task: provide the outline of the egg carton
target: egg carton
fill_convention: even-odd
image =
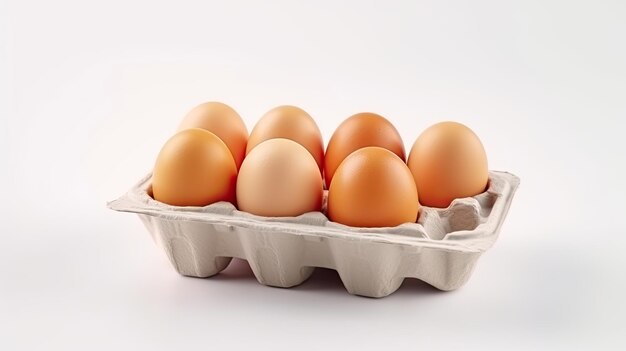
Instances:
[[[234,257],[247,260],[257,280],[264,285],[287,288],[299,285],[309,278],[317,266],[336,270],[348,293],[370,297],[384,297],[397,290],[405,278],[417,278],[441,290],[455,290],[468,281],[481,254],[495,243],[520,179],[511,173],[490,171],[488,188],[485,192],[473,197],[454,200],[448,208],[443,209],[421,206],[417,223],[406,223],[396,227],[380,228],[359,228],[346,226],[330,221],[325,215],[327,193],[322,212],[312,212],[296,217],[262,217],[239,211],[229,202],[221,202],[202,207],[185,207],[171,206],[154,200],[151,196],[151,175],[146,176],[123,196],[109,203],[108,207],[116,211],[137,213],[158,246],[163,248],[173,266],[181,275],[202,278],[213,276],[226,268]]]

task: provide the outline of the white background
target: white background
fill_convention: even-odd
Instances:
[[[0,271],[0,349],[130,349],[175,350],[262,349],[422,349],[624,349],[626,305],[625,137],[626,99],[626,3],[622,1],[384,1],[283,1],[277,2],[203,1],[161,5],[154,1],[0,1]],[[237,261],[221,275],[207,280],[178,277],[135,216],[106,210],[105,203],[122,194],[152,167],[159,149],[191,107],[208,100],[224,101],[239,111],[250,129],[265,111],[279,104],[297,104],[316,118],[326,142],[339,122],[355,112],[372,111],[386,116],[399,128],[408,150],[422,129],[437,121],[451,119],[466,123],[482,138],[492,169],[515,172],[523,180],[497,244],[481,258],[472,279],[459,291],[444,293],[409,279],[397,293],[379,300],[348,295],[335,272],[320,269],[302,286],[288,290],[259,286],[245,261]]]

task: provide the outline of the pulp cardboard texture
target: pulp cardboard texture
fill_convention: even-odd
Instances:
[[[314,212],[295,217],[272,218],[262,217],[239,211],[231,203],[221,202],[202,207],[181,207],[166,205],[151,198],[150,175],[146,176],[125,195],[107,205],[117,211],[137,213],[156,243],[163,248],[174,268],[183,276],[210,277],[225,269],[233,257],[247,260],[257,280],[264,285],[287,288],[301,284],[311,275],[316,267],[336,269],[348,293],[370,297],[384,297],[396,291],[407,277],[419,279],[441,290],[454,290],[467,282],[480,255],[494,244],[519,183],[519,178],[509,173],[490,171],[488,190],[474,197],[457,199],[445,210],[421,206],[418,223],[408,223],[392,228],[355,228],[332,222],[321,212]]]

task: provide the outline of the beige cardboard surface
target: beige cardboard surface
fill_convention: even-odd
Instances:
[[[301,284],[312,274],[315,267],[336,269],[348,293],[371,297],[384,297],[397,290],[405,278],[417,278],[442,290],[456,290],[468,280],[480,255],[494,244],[519,183],[519,178],[507,172],[490,171],[488,191],[471,198],[456,199],[447,209],[421,207],[418,223],[408,223],[392,228],[353,228],[329,221],[322,212],[314,212],[291,218],[266,218],[239,211],[230,203],[222,202],[203,207],[182,207],[170,206],[153,200],[150,195],[150,174],[144,178],[120,198],[109,203],[108,207],[116,211],[137,213],[158,245],[163,248],[175,269],[184,276],[208,277],[218,273],[227,267],[234,256],[248,261],[258,281],[262,284],[286,288]]]

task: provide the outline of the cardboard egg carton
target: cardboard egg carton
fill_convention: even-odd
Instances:
[[[222,202],[203,207],[181,207],[166,205],[151,198],[150,175],[141,180],[127,194],[107,204],[109,208],[117,211],[137,213],[158,246],[163,248],[174,268],[182,275],[203,278],[213,276],[226,268],[234,256],[247,260],[257,280],[264,285],[287,288],[301,284],[309,278],[317,266],[336,270],[349,293],[370,297],[384,297],[397,290],[405,278],[417,278],[441,290],[457,289],[469,280],[479,256],[495,243],[520,179],[510,173],[490,171],[488,190],[474,197],[457,199],[445,210],[421,206],[418,223],[407,223],[393,228],[355,228],[332,222],[324,215],[325,211],[308,213],[297,217],[267,218],[239,211],[230,203]]]

